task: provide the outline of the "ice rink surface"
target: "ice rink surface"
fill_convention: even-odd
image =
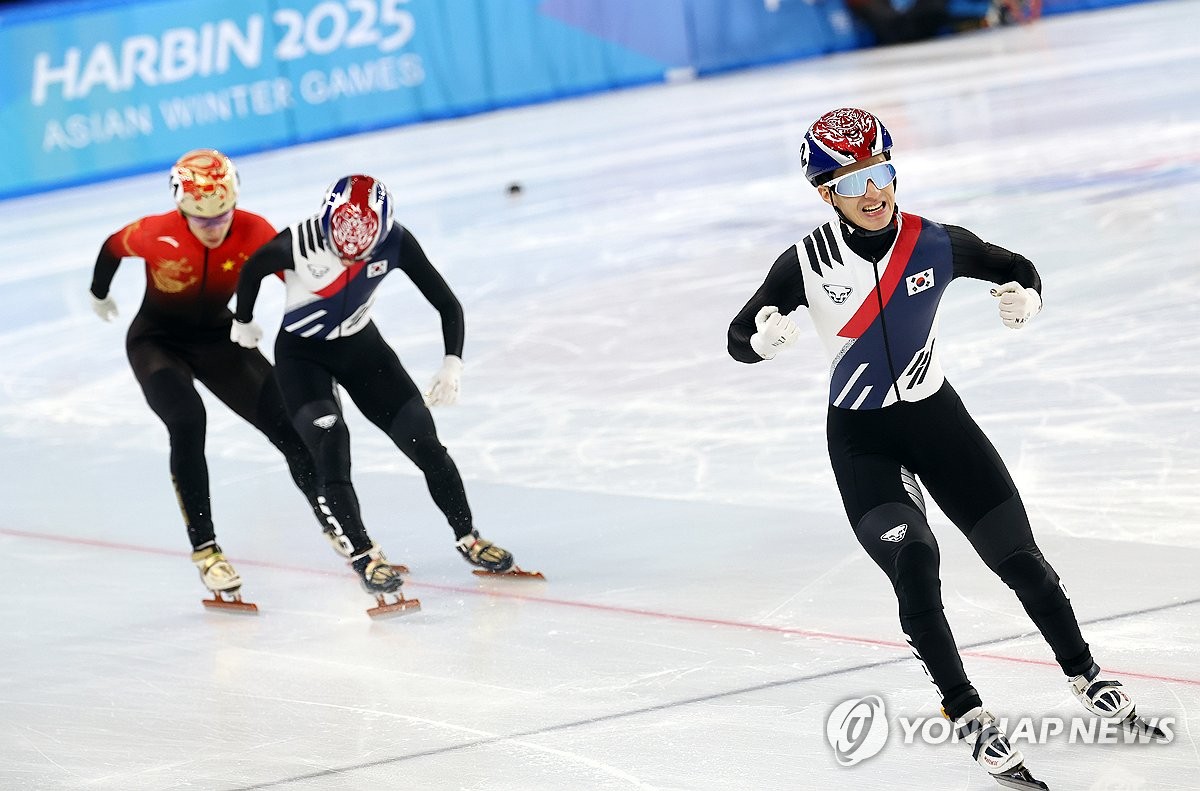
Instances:
[[[799,347],[769,363],[745,367],[726,356],[725,328],[780,252],[830,215],[802,177],[796,150],[806,126],[823,111],[848,103],[878,112],[894,134],[901,208],[965,227],[1036,262],[1044,281],[1045,311],[1022,333],[1002,327],[985,283],[962,280],[947,291],[942,312],[943,367],[1021,485],[1041,545],[1066,582],[1097,659],[1125,682],[1143,713],[1176,719],[1172,745],[1020,743],[1035,774],[1059,789],[1200,789],[1200,311],[1200,55],[1195,1],[1138,5],[949,38],[360,136],[241,158],[242,205],[283,226],[315,210],[325,185],[345,172],[369,171],[392,186],[400,220],[412,230],[464,302],[468,326],[463,401],[435,412],[441,437],[463,471],[479,527],[548,581],[475,580],[413,467],[351,408],[355,476],[369,529],[391,556],[414,570],[406,589],[424,603],[419,614],[372,623],[367,598],[323,539],[272,447],[208,395],[208,449],[218,536],[262,614],[245,618],[206,611],[166,472],[166,432],[147,407],[124,358],[123,335],[145,287],[140,264],[126,262],[113,286],[123,314],[107,326],[93,316],[85,290],[101,241],[131,219],[170,208],[165,175],[152,175],[0,203],[0,425],[3,505],[0,527],[0,789],[418,789],[561,790],[994,789],[961,744],[904,745],[897,718],[937,717],[937,695],[905,648],[888,582],[859,548],[843,515],[824,447],[825,359],[804,315]],[[930,513],[943,553],[944,600],[970,674],[993,712],[1010,718],[1077,713],[1060,672],[1018,604],[941,514]],[[376,320],[421,385],[442,357],[437,316],[399,274],[382,286]],[[840,701],[879,694],[894,726],[885,750],[855,767],[840,767],[825,737],[825,718]],[[269,352],[282,305],[282,288],[266,284],[258,306]]]

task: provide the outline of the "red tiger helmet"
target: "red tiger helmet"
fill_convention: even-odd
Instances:
[[[892,142],[890,134],[879,119],[870,112],[854,108],[840,108],[826,113],[814,122],[805,134],[800,150],[800,154],[806,177],[813,186],[819,186],[830,180],[835,169],[863,161],[879,154],[886,154],[889,159]]]

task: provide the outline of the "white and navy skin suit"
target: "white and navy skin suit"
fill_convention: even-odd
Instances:
[[[986,564],[1014,590],[1069,677],[1089,670],[1093,659],[1057,576],[1036,545],[1019,493],[999,456],[944,377],[937,348],[937,308],[951,280],[966,276],[999,284],[1014,281],[1041,293],[1039,274],[1026,258],[985,242],[965,229],[898,212],[891,226],[880,234],[864,234],[837,220],[822,226],[780,255],[760,288],[732,322],[728,335],[730,355],[746,364],[763,361],[750,345],[759,308],[772,304],[785,314],[805,305],[830,359],[827,430],[829,455],[847,515],[859,541],[890,578],[899,601],[902,628],[941,693],[947,714],[956,719],[981,702],[968,679],[941,606],[938,546],[928,524],[918,478],[942,510],[967,537]]]
[[[249,323],[262,279],[273,273],[283,273],[286,289],[286,307],[275,347],[276,374],[292,421],[314,457],[325,502],[348,541],[351,554],[359,555],[371,548],[350,478],[349,437],[336,387],[343,387],[364,415],[389,436],[424,473],[432,497],[460,539],[472,531],[472,517],[459,472],[437,436],[433,421],[418,389],[370,318],[377,290],[386,275],[398,270],[405,273],[440,315],[446,355],[462,356],[465,325],[461,305],[410,232],[397,222],[368,259],[346,266],[326,248],[316,216],[287,228],[257,251],[244,266],[238,283],[236,320]]]

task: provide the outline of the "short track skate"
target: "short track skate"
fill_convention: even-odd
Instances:
[[[1099,666],[1094,663],[1085,673],[1070,679],[1071,690],[1080,703],[1091,713],[1108,722],[1117,722],[1126,730],[1143,740],[1148,739],[1164,743],[1170,742],[1173,738],[1158,727],[1137,714],[1135,706],[1129,695],[1125,693],[1121,682],[1111,678],[1102,678]]]
[[[1156,725],[1133,712],[1132,712],[1119,722],[1128,731],[1141,737],[1163,743],[1169,743],[1173,738]]]
[[[1005,788],[1020,789],[1024,791],[1048,791],[1049,787],[1043,782],[1034,778],[1023,763],[1013,768],[998,774],[991,775],[996,782]]]
[[[387,598],[389,594],[380,594],[376,595],[377,606],[367,609],[368,616],[374,619],[378,619],[408,614],[420,610],[421,606],[419,599],[407,599],[400,593],[390,594],[395,599],[389,603]]]
[[[954,722],[958,738],[972,749],[972,758],[1001,786],[1026,791],[1048,791],[1048,786],[1034,777],[1025,765],[1020,751],[1013,747],[993,714],[980,706],[972,709]],[[943,716],[948,716],[943,708]]]
[[[258,614],[258,608],[256,604],[243,601],[239,589],[230,591],[212,591],[212,599],[202,599],[202,603],[206,608],[227,612],[254,615]]]
[[[475,569],[471,572],[476,576],[488,578],[516,578],[546,581],[543,573],[539,571],[529,571],[522,569],[518,566],[514,565],[505,571],[491,571],[484,569]]]
[[[365,591],[376,599],[377,606],[367,609],[368,616],[374,619],[406,614],[420,610],[420,602],[416,599],[406,599],[401,591],[402,584],[401,575],[409,573],[407,566],[389,563],[378,546],[372,545],[370,550],[352,559],[350,565],[357,575]]]
[[[240,594],[241,579],[232,565],[224,556],[217,544],[213,541],[192,552],[191,559],[198,569],[203,583],[212,595],[211,599],[201,600],[206,608],[236,613],[257,614],[258,609],[255,604],[243,601]]]
[[[481,537],[476,529],[472,531],[457,541],[456,546],[459,552],[469,564],[476,567],[472,573],[481,577],[501,577],[545,580],[544,575],[538,571],[525,571],[514,563],[512,553]]]

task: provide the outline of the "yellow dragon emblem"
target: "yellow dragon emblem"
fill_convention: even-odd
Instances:
[[[179,260],[160,260],[155,267],[151,268],[152,279],[156,288],[165,293],[179,293],[197,282],[199,278],[194,272],[194,267],[189,264],[187,257]]]

